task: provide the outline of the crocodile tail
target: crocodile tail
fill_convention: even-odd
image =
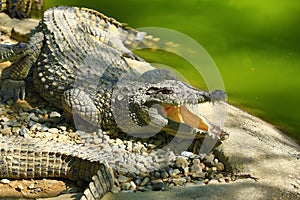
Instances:
[[[100,29],[109,32],[109,35],[114,34],[118,36],[125,47],[130,50],[141,49],[157,49],[161,48],[165,49],[178,47],[178,45],[169,41],[164,41],[159,38],[154,36],[130,27],[125,23],[121,23],[114,19],[94,10],[86,8],[78,8],[80,15],[89,20],[84,20],[86,24],[92,27]],[[82,14],[85,13],[85,15]]]

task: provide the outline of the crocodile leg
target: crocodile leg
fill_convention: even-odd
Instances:
[[[77,115],[84,120],[97,127],[100,127],[102,121],[101,117],[100,112],[95,105],[93,100],[84,91],[77,88],[75,88],[65,91],[62,97],[62,103],[64,111],[68,114],[75,115]]]
[[[16,61],[12,64],[9,79],[4,80],[2,86],[0,90],[0,95],[4,100],[11,99],[17,100],[18,98],[23,99],[25,98],[25,84],[24,80],[27,76],[31,68],[37,60],[42,48],[42,43],[44,36],[41,32],[36,32],[31,38],[29,44],[23,43],[19,43],[15,45],[1,45],[0,47],[1,51],[0,56],[0,62],[7,61]]]

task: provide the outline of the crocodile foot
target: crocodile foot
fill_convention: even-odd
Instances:
[[[11,18],[16,18],[21,19],[29,17],[22,11],[16,7],[14,7],[8,10],[10,11],[8,13]]]
[[[25,98],[25,81],[21,80],[15,80],[7,79],[3,81],[2,84],[0,91],[0,96],[2,99],[2,101],[6,101],[10,99],[12,99],[15,101],[17,101],[19,99],[24,100]]]

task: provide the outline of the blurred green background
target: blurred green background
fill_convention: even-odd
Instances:
[[[257,0],[229,0],[225,1],[217,0],[175,0],[171,1],[163,0],[91,0],[87,1],[77,0],[46,0],[46,8],[58,5],[72,5],[88,7],[95,9],[122,22],[126,22],[132,27],[162,27],[176,30],[189,36],[201,44],[210,55],[220,70],[228,95],[230,103],[243,109],[275,125],[292,137],[299,143],[300,139],[300,23],[300,5],[298,0],[267,0],[263,1]],[[177,57],[161,54],[151,55],[141,52],[149,61],[162,61],[185,75],[193,85],[202,88],[206,86],[201,78],[195,76],[191,66],[184,60]]]

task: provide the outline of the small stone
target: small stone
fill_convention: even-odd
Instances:
[[[132,181],[130,183],[130,188],[129,189],[133,191],[135,191],[137,187],[135,183]]]
[[[16,188],[17,191],[21,191],[25,188],[20,184],[18,184]]]
[[[66,131],[67,129],[67,127],[62,125],[58,125],[57,128],[63,131]]]
[[[121,184],[121,189],[124,190],[129,190],[131,186],[131,184],[127,182],[128,183],[125,183]]]
[[[162,182],[158,182],[152,185],[152,190],[155,191],[162,191],[166,190],[166,185]]]
[[[132,181],[131,180],[131,179],[125,176],[121,175],[120,175],[117,180],[119,181],[117,182],[124,183]]]
[[[198,159],[194,159],[193,161],[193,165],[191,167],[191,172],[202,172],[202,170],[200,166],[200,160]]]
[[[211,179],[209,182],[209,184],[219,184],[220,182],[216,179]]]
[[[157,170],[154,174],[155,179],[156,178],[160,178],[160,174]]]
[[[112,193],[119,193],[121,190],[121,188],[119,187],[113,187],[111,190]]]
[[[45,132],[49,130],[49,128],[47,126],[43,125],[42,125],[40,129],[40,131]]]
[[[2,129],[1,128],[0,133],[3,135],[12,135],[12,132],[10,127],[7,127]]]
[[[2,179],[0,182],[3,184],[9,184],[10,182],[10,180],[6,179]]]
[[[4,116],[0,118],[0,122],[8,122],[10,119]]]
[[[213,166],[212,168],[211,166],[211,170],[214,172],[218,171],[217,170],[217,167]]]
[[[164,168],[161,172],[161,178],[165,179],[168,178],[169,175],[165,169]]]
[[[139,187],[139,191],[146,192],[152,191],[152,186],[150,185],[148,185],[144,187]]]
[[[20,136],[22,136],[24,137],[28,135],[29,131],[28,129],[23,127],[22,129],[21,127],[20,134],[19,132]]]
[[[193,157],[194,154],[191,152],[187,151],[183,151],[183,153],[182,151],[180,155],[184,157],[191,158],[189,157]]]
[[[60,131],[56,128],[52,128],[48,129],[48,132],[54,134],[58,134],[59,132]]]
[[[180,185],[181,186],[185,184],[186,183],[186,179],[182,178],[177,178],[179,179],[174,179],[172,180],[175,185]]]
[[[132,150],[132,142],[131,141],[127,141],[126,146],[127,144],[126,151],[127,149],[130,153]]]
[[[30,189],[34,189],[35,187],[35,185],[33,183],[31,184],[26,188]]]
[[[213,154],[209,154],[205,156],[203,160],[203,162],[206,166],[211,167],[215,164],[214,161],[214,155]]]
[[[123,141],[121,139],[117,138],[115,141],[116,144],[119,145],[123,145]]]
[[[57,118],[61,117],[61,114],[55,111],[52,111],[49,116],[51,118],[52,118],[59,117]]]
[[[187,158],[182,157],[178,157],[176,160],[175,166],[179,168],[183,168],[183,169],[189,166],[187,165],[189,164],[187,160],[185,159]]]
[[[59,135],[58,138],[58,142],[65,142],[69,141],[68,136],[64,135]]]
[[[142,181],[140,185],[143,186],[144,186],[151,180],[147,177],[145,177],[143,181]]]
[[[192,174],[192,177],[195,178],[199,178],[204,179],[206,175],[204,172],[196,172]]]
[[[217,169],[217,171],[223,171],[225,168],[224,164],[220,162],[219,162],[214,165]]]
[[[18,135],[20,132],[21,128],[19,127],[12,127],[12,132],[14,135]]]
[[[172,175],[171,173],[171,177],[176,177],[179,173],[180,175],[180,170],[178,169],[174,169]]]

